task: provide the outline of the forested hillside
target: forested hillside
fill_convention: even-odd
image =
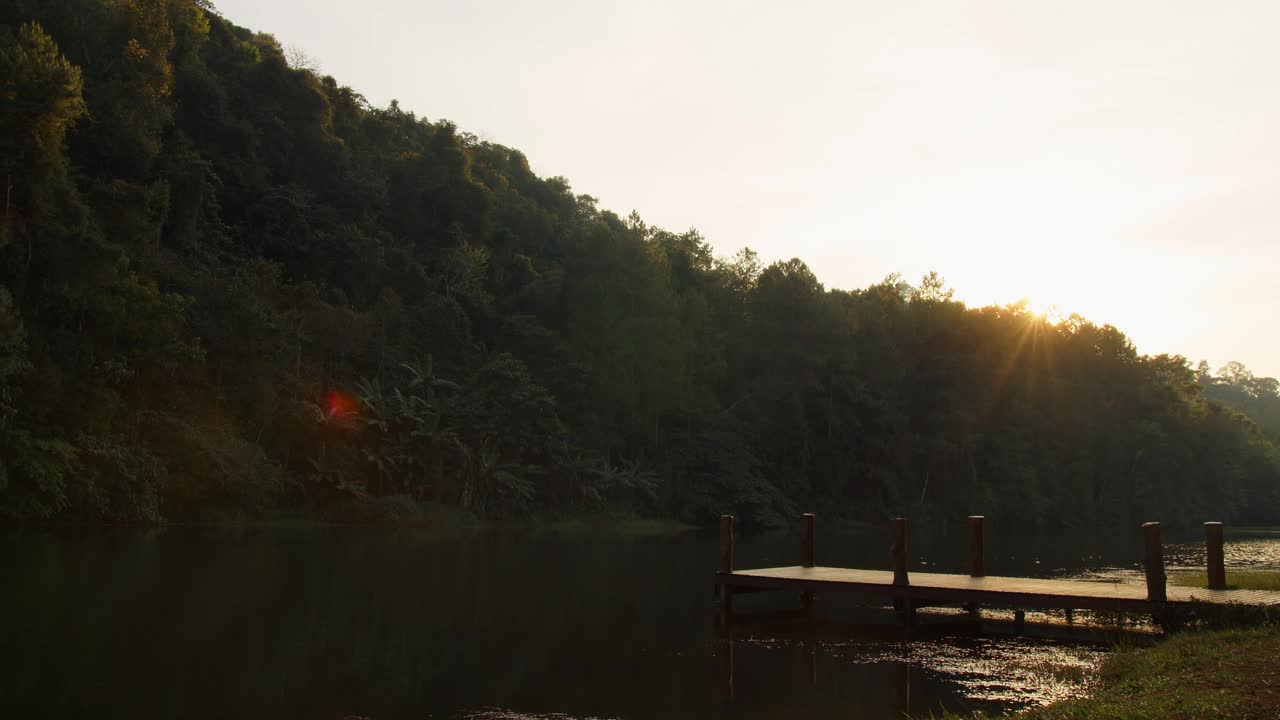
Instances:
[[[1274,378],[1256,376],[1241,362],[1230,362],[1213,376],[1207,363],[1202,360],[1197,369],[1197,375],[1206,397],[1238,410],[1254,420],[1272,442],[1280,444],[1280,383]]]
[[[562,178],[538,178],[521,153],[397,107],[375,107],[339,81],[290,65],[275,38],[237,27],[200,0],[0,0],[0,181],[8,180],[0,245],[0,515],[14,520],[173,521],[217,511],[255,515],[293,506],[337,514],[354,505],[448,504],[488,517],[617,509],[700,522],[730,510],[756,526],[790,522],[802,508],[848,519],[977,512],[1045,525],[1144,520],[1274,522],[1280,510],[1277,383],[1227,369],[1216,379],[1181,357],[1140,357],[1121,330],[1076,317],[1054,324],[1020,306],[965,308],[934,275],[912,286],[895,277],[862,290],[825,289],[800,259],[764,266],[750,250],[722,259],[696,231],[669,232],[602,209]],[[1216,398],[1270,424],[1268,432]]]

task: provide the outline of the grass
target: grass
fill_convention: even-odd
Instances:
[[[1097,687],[1091,697],[1070,700],[1018,714],[1026,720],[1207,720],[1213,718],[1256,720],[1280,718],[1280,653],[1280,626],[1178,634],[1152,648],[1118,651],[1103,663]],[[955,720],[965,716],[950,715]]]
[[[1226,581],[1228,589],[1267,590],[1280,591],[1280,572],[1268,571],[1238,571],[1226,573]],[[1207,588],[1207,574],[1202,572],[1170,575],[1168,580],[1171,585],[1196,588]]]

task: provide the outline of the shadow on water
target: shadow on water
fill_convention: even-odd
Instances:
[[[943,708],[954,710],[1017,708],[1071,694],[1087,684],[1112,638],[1056,629],[1014,637],[996,620],[978,628],[965,618],[927,612],[907,636],[890,611],[819,597],[819,623],[797,623],[783,616],[738,623],[730,636],[718,630],[711,576],[717,560],[716,538],[702,535],[632,538],[497,533],[452,542],[418,533],[329,528],[318,530],[245,529],[229,532],[189,529],[0,535],[0,716],[31,718],[417,718],[658,718],[901,717],[904,710],[919,718]],[[1135,547],[1059,538],[1015,539],[992,536],[988,566],[993,573],[1063,574],[1136,570],[1141,552]],[[819,547],[821,562],[888,568],[887,543],[881,534],[833,536]],[[738,553],[743,567],[794,563],[795,537],[744,539]],[[920,568],[963,568],[963,542],[912,538]],[[754,613],[795,609],[798,598],[762,592],[741,607]],[[1280,541],[1254,539],[1253,557],[1274,557]],[[723,667],[731,646],[733,697],[727,700]]]

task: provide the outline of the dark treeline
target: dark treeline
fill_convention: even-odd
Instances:
[[[1178,356],[1141,357],[1121,331],[1074,317],[1054,325],[1020,305],[966,309],[933,274],[913,287],[893,277],[861,291],[827,290],[799,259],[763,266],[751,251],[720,259],[697,232],[671,233],[600,209],[561,178],[539,179],[521,153],[400,109],[373,107],[353,90],[290,61],[275,38],[236,27],[199,0],[0,0],[0,179],[7,182],[0,240],[0,515],[19,520],[160,521],[301,507],[339,514],[357,506],[392,514],[426,500],[492,517],[619,510],[702,522],[730,510],[757,526],[789,522],[803,508],[850,520],[882,518],[886,512],[980,512],[1042,525],[1132,521],[1273,520],[1280,509],[1280,405],[1276,383],[1233,363],[1215,377]]]

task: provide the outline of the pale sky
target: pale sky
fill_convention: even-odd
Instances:
[[[310,54],[320,68],[382,107],[395,97],[405,109],[523,151],[541,176],[560,175],[622,216],[635,209],[651,224],[678,231],[696,226],[722,256],[749,245],[767,261],[800,256],[829,288],[861,288],[897,271],[911,282],[936,269],[970,306],[1027,299],[1037,308],[1079,313],[1127,332],[1142,353],[1177,353],[1218,366],[1240,359],[1258,374],[1280,376],[1280,334],[1273,316],[1280,302],[1280,80],[1280,1],[1124,0],[921,2],[746,2],[552,0],[441,2],[433,0],[214,0],[222,15]]]

